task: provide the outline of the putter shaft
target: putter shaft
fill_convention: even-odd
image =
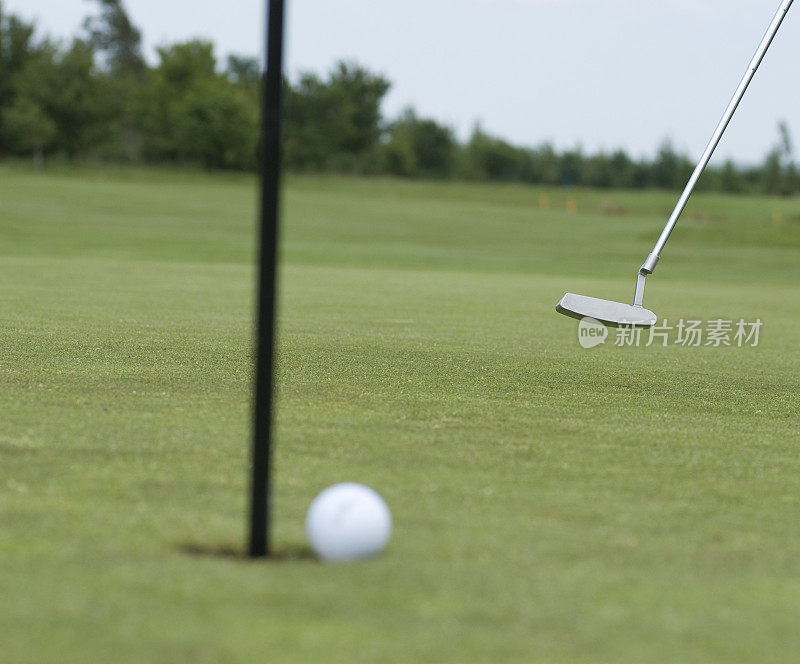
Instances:
[[[653,273],[660,257],[661,252],[666,244],[677,222],[684,210],[701,176],[708,164],[751,82],[775,37],[794,0],[783,0],[779,8],[750,63],[748,68],[726,110],[667,223],[653,249],[639,271],[645,275]],[[641,288],[637,288],[637,298],[644,290],[642,282]]]

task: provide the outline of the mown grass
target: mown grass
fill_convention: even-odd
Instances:
[[[648,286],[647,305],[674,323],[680,318],[764,320],[758,348],[615,348],[581,349],[573,322],[552,312],[564,290],[629,300],[635,275],[675,197],[671,194],[548,190],[522,187],[294,177],[287,184],[281,274],[279,410],[276,463],[276,540],[286,559],[252,564],[235,555],[243,541],[249,436],[255,189],[252,179],[135,171],[65,171],[41,175],[0,167],[0,371],[3,424],[0,434],[0,661],[26,662],[791,662],[799,653],[800,477],[798,394],[800,295],[800,200],[701,196],[693,202]],[[397,524],[387,555],[362,565],[323,566],[304,556],[303,513],[317,491],[340,480],[365,481],[387,497]]]

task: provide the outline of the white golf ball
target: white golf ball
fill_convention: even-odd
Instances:
[[[340,483],[323,490],[311,503],[306,518],[306,532],[311,546],[316,555],[323,560],[339,562],[367,558],[382,552],[390,539],[392,522],[390,510],[380,495],[372,489],[364,485],[355,483]]]

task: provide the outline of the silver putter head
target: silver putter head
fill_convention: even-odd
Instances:
[[[610,326],[652,327],[657,321],[656,314],[640,306],[626,304],[574,294],[566,293],[556,307],[556,311],[572,318],[581,319],[588,317]]]

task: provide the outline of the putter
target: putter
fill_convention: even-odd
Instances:
[[[783,0],[773,20],[750,63],[746,72],[668,221],[653,249],[639,270],[637,278],[633,304],[631,305],[569,293],[565,294],[556,307],[556,311],[573,318],[582,319],[588,317],[612,326],[652,327],[657,321],[656,314],[644,308],[643,303],[646,277],[654,272],[662,251],[712,156],[768,50],[794,0]]]

